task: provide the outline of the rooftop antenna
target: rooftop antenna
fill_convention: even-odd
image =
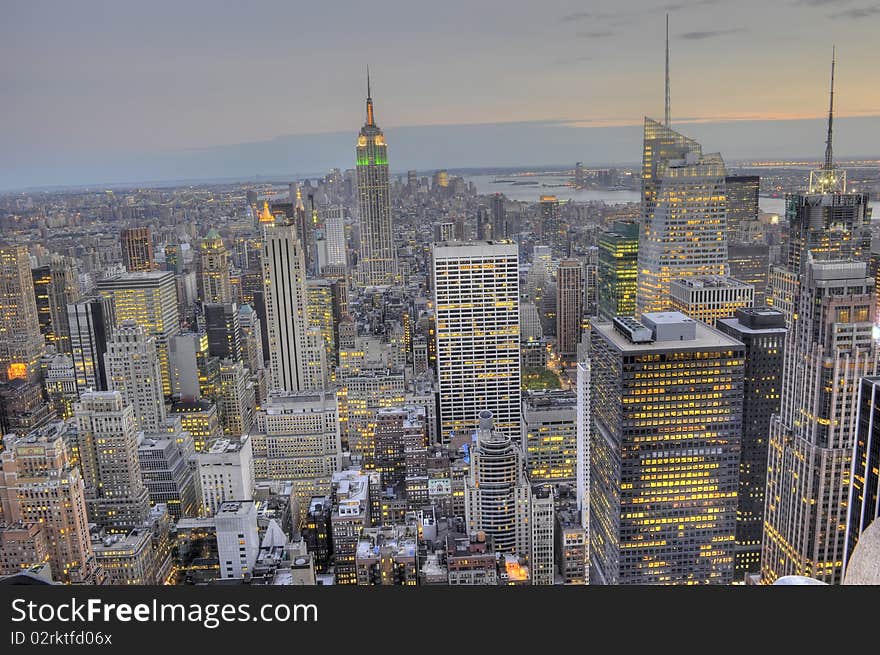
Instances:
[[[369,65],[367,65],[367,125],[374,126],[373,105],[371,94],[370,76],[369,69]]]
[[[834,96],[834,78],[836,58],[836,49],[833,45],[832,54],[832,59],[830,85],[830,96],[825,156],[824,171],[832,171],[834,167],[833,156],[833,118]]]
[[[666,17],[666,37],[665,60],[665,126],[669,129],[671,120],[670,117],[670,83],[669,60],[669,15],[667,12]]]

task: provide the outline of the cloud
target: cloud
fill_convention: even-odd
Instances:
[[[729,28],[729,29],[697,31],[692,31],[679,34],[678,37],[685,40],[703,40],[740,32],[744,32],[745,28]]]
[[[820,7],[849,3],[852,0],[794,0],[793,5],[797,6]]]
[[[578,32],[577,35],[578,37],[588,39],[597,39],[606,38],[614,35],[615,32],[608,30],[597,30],[595,31],[586,31]]]
[[[869,6],[850,9],[833,13],[829,16],[832,18],[839,18],[855,20],[872,17],[880,14],[880,4],[877,4]]]

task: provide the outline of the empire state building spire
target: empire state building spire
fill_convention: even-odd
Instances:
[[[375,126],[373,104],[371,93],[370,76],[369,67],[367,64],[367,92],[366,107],[367,115],[366,124],[369,126]]]

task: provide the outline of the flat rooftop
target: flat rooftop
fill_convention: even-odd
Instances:
[[[675,350],[685,350],[690,351],[721,347],[744,347],[741,342],[699,321],[695,321],[695,335],[693,339],[644,342],[646,343],[632,343],[626,337],[615,330],[611,322],[597,322],[592,324],[593,331],[598,334],[621,352],[653,352]],[[669,317],[663,318],[662,314],[675,314],[682,315],[675,312],[654,313],[652,316],[661,316],[660,321],[672,321]]]

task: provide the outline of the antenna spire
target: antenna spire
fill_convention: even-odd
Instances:
[[[670,82],[669,59],[669,15],[667,12],[666,17],[666,37],[665,60],[665,126],[669,129],[671,120],[670,117]]]
[[[825,171],[832,171],[834,167],[833,156],[833,119],[834,97],[834,78],[836,58],[836,49],[833,45],[832,54],[832,59],[831,72],[829,109],[824,168]]]
[[[370,76],[369,67],[368,63],[366,68],[367,76],[367,98],[366,102],[367,116],[367,125],[374,126],[373,104],[371,94]]]

